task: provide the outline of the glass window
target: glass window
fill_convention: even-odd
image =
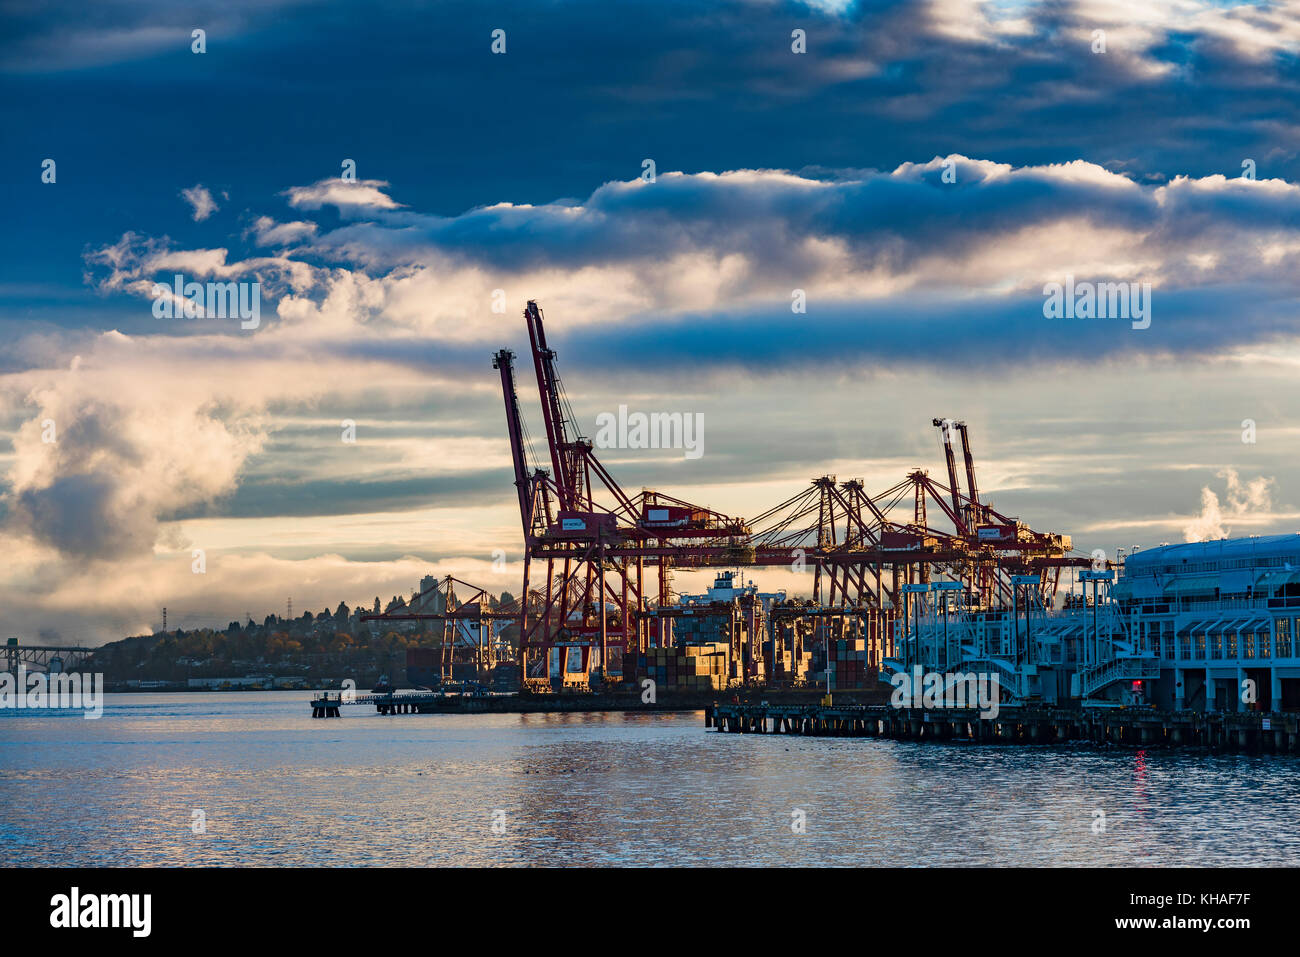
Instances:
[[[1220,660],[1223,658],[1224,646],[1224,635],[1220,632],[1212,634],[1212,644],[1211,648],[1212,658]]]
[[[1271,657],[1270,636],[1267,631],[1260,631],[1258,634],[1258,656],[1261,658],[1267,658]]]
[[[1252,658],[1256,657],[1256,636],[1254,632],[1248,632],[1244,635],[1243,658]]]
[[[1190,658],[1191,644],[1191,640],[1190,636],[1185,635],[1181,637],[1179,644],[1179,659],[1186,660]]]
[[[1227,636],[1226,647],[1226,659],[1237,659],[1237,632],[1229,632]]]
[[[1204,632],[1198,632],[1194,634],[1195,648],[1195,655],[1197,659],[1204,659],[1206,656],[1206,636]]]

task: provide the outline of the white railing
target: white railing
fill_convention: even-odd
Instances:
[[[1084,671],[1081,676],[1081,689],[1084,696],[1088,696],[1118,680],[1138,680],[1158,677],[1160,670],[1160,663],[1157,658],[1145,657],[1119,657]]]
[[[1300,596],[1236,598],[1207,601],[1195,601],[1174,596],[1166,596],[1154,598],[1132,599],[1133,604],[1137,606],[1154,605],[1168,605],[1171,613],[1185,614],[1204,611],[1208,612],[1249,610],[1270,611],[1294,611],[1296,616],[1300,616]],[[1140,615],[1140,611],[1130,610],[1129,614],[1136,614]]]

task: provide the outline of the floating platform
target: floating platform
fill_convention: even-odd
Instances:
[[[798,706],[747,703],[715,705],[705,710],[705,726],[721,732],[851,737],[874,737],[920,742],[998,744],[1055,744],[1078,742],[1146,747],[1204,747],[1220,751],[1300,753],[1300,714],[1248,712],[1164,712],[1151,709],[1111,708],[1073,709],[1002,707],[996,717],[981,718],[978,711],[967,709],[899,709],[882,705]]]

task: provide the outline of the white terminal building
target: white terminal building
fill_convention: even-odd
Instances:
[[[1076,571],[1083,593],[1071,595],[1065,608],[1044,608],[1038,599],[1037,576],[1013,577],[1011,608],[990,610],[973,607],[960,582],[944,581],[902,586],[903,615],[895,640],[895,654],[884,662],[882,680],[901,670],[997,673],[1006,703],[1081,704],[1086,706],[1145,705],[1178,710],[1300,710],[1300,533],[1162,546],[1132,553],[1119,571]]]
[[[1296,638],[1300,620],[1300,533],[1171,545],[1137,553],[1127,558],[1122,575],[1109,594],[1132,650],[1159,662],[1154,701],[1158,706],[1202,710],[1242,710],[1252,705],[1242,700],[1244,687],[1264,710],[1288,710],[1300,707],[1300,666]]]

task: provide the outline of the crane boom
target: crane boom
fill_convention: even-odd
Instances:
[[[516,486],[524,535],[527,540],[532,524],[532,497],[530,493],[530,484],[524,450],[522,422],[514,376],[513,365],[514,353],[505,348],[494,354],[493,367],[500,371]]]
[[[956,422],[961,438],[968,488],[968,493],[972,506],[973,512],[972,523],[977,525],[980,520],[980,503],[973,459],[966,422]]]
[[[957,424],[950,419],[933,418],[932,424],[940,429],[943,443],[953,513],[958,517],[958,533],[963,534],[968,530],[960,526],[962,511],[960,503],[961,494],[952,441],[952,427]]]
[[[551,459],[557,486],[560,509],[572,509],[576,507],[576,476],[568,457],[570,446],[560,399],[560,389],[554,367],[555,353],[547,346],[542,313],[535,300],[529,300],[524,313],[528,329]]]

